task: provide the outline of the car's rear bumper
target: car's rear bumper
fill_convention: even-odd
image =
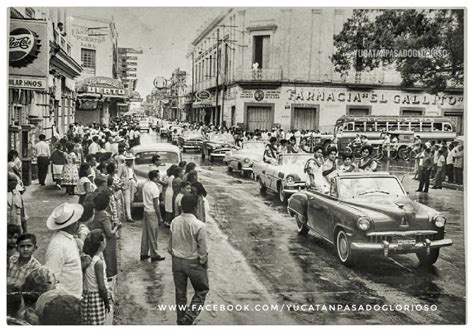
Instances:
[[[186,144],[182,146],[182,148],[187,149],[201,149],[201,146],[197,145],[186,145]]]
[[[228,151],[222,153],[220,152],[214,152],[210,153],[210,156],[215,157],[219,157],[217,158],[221,157],[223,158],[225,157],[225,153]]]
[[[452,245],[453,243],[451,239],[431,240],[426,239],[426,240],[412,244],[408,245],[404,244],[392,243],[387,242],[389,241],[382,241],[382,243],[365,243],[355,242],[351,243],[351,250],[359,252],[378,253],[384,254],[385,257],[390,253],[411,253],[420,251],[425,250],[428,254],[431,249],[434,249]]]
[[[303,181],[302,183],[297,182],[293,185],[291,186],[288,186],[284,187],[283,192],[286,194],[290,195],[300,191],[305,188],[306,185]]]

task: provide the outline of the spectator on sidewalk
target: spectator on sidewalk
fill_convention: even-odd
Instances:
[[[166,259],[158,254],[158,225],[162,222],[162,218],[160,208],[160,190],[158,185],[159,177],[159,173],[157,170],[153,170],[148,173],[149,180],[143,185],[142,193],[143,192],[144,213],[143,218],[143,225],[141,241],[141,245],[140,260],[145,260],[151,257],[151,261],[161,261]]]
[[[67,151],[66,160],[67,162],[63,169],[63,178],[62,182],[65,187],[66,185],[66,193],[70,195],[74,195],[75,186],[76,186],[79,180],[79,176],[78,171],[79,160],[77,156],[74,152],[74,144],[68,142],[66,145]]]
[[[446,171],[449,183],[453,183],[454,181],[454,162],[455,152],[456,154],[455,146],[454,144],[450,144],[449,147],[449,151],[447,155],[446,162]]]
[[[40,317],[40,325],[81,325],[81,303],[79,298],[74,296],[68,295],[58,295],[52,299],[45,305],[41,316]]]
[[[18,255],[15,255],[10,258],[8,264],[8,274],[7,272],[8,280],[8,284],[11,284],[20,287],[22,286],[27,276],[35,269],[41,266],[39,262],[33,255],[37,248],[36,243],[36,235],[29,233],[23,233],[18,237],[17,242],[17,247]]]
[[[53,181],[57,182],[56,183],[56,187],[60,190],[62,189],[61,186],[64,165],[67,163],[65,154],[62,150],[62,146],[60,144],[56,144],[55,149],[51,155],[50,159],[52,164],[52,175]]]
[[[463,177],[464,157],[464,147],[461,145],[457,147],[457,151],[455,155],[454,162],[454,172],[455,178],[454,176],[455,183],[459,185],[463,185]]]
[[[176,304],[181,307],[177,309],[177,325],[191,325],[200,313],[200,308],[204,305],[206,296],[209,291],[208,275],[207,273],[208,251],[206,241],[206,237],[205,224],[196,218],[193,213],[197,205],[197,199],[195,195],[184,195],[181,201],[183,212],[180,216],[176,217],[171,224],[169,239],[168,250],[172,257],[172,269],[175,286],[175,290]],[[190,280],[195,292],[190,305],[183,311],[182,306],[187,306],[187,289],[188,279]]]
[[[16,150],[10,150],[8,153],[8,171],[10,172],[14,172],[21,180],[22,176],[22,163]]]
[[[17,250],[17,240],[21,233],[21,230],[19,226],[15,224],[8,224],[7,231],[7,262],[9,261],[10,257],[18,253]]]
[[[25,205],[20,191],[22,187],[19,179],[17,175],[11,172],[8,173],[7,192],[7,224],[14,224],[21,227],[22,232],[27,232],[27,223],[28,217],[26,211]]]
[[[46,137],[43,133],[39,135],[39,141],[34,147],[34,155],[37,159],[38,171],[38,178],[40,185],[45,186],[45,181],[48,171],[49,162],[49,158],[51,154],[49,145],[45,141]]]
[[[442,183],[445,178],[446,160],[445,156],[445,152],[446,148],[444,146],[439,149],[439,154],[438,156],[436,172],[434,182],[432,189],[442,189]]]
[[[429,189],[430,177],[433,161],[431,154],[431,148],[427,146],[419,157],[419,186],[417,190],[417,192],[423,192],[427,193]]]
[[[54,209],[48,218],[46,223],[49,230],[55,231],[48,246],[45,257],[45,265],[56,277],[59,282],[58,287],[67,293],[72,295],[79,299],[82,294],[82,290],[83,280],[80,254],[76,240],[74,236],[77,232],[78,226],[78,222],[83,212],[83,207],[79,204],[63,203]]]

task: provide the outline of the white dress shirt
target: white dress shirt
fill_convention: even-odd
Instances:
[[[37,157],[50,157],[50,150],[49,146],[46,142],[42,141],[40,141],[35,145],[34,149],[36,158]]]
[[[80,257],[77,243],[73,235],[63,231],[59,230],[52,236],[46,252],[45,261],[45,266],[52,272],[53,272],[59,282],[56,288],[60,289],[73,296],[81,298],[83,287],[83,277]]]

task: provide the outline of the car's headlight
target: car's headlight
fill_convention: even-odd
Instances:
[[[357,226],[360,230],[365,231],[367,231],[371,226],[371,222],[369,218],[367,217],[360,217],[357,222]]]
[[[249,158],[245,158],[244,161],[245,163],[249,163],[250,161],[250,159]]]
[[[446,222],[446,218],[445,217],[441,215],[436,215],[438,216],[433,217],[432,221],[435,223],[435,226],[440,228],[445,226]]]
[[[286,179],[287,184],[291,184],[294,183],[295,180],[293,176],[287,176]]]

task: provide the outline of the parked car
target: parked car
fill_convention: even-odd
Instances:
[[[148,179],[148,172],[157,168],[150,162],[154,155],[160,155],[161,164],[158,168],[160,175],[165,175],[168,168],[173,164],[178,164],[182,159],[181,152],[178,147],[167,143],[154,143],[152,144],[140,145],[133,147],[130,151],[135,157],[133,168],[138,180],[138,184],[132,207],[143,207],[143,202],[142,189],[143,185]]]
[[[168,137],[169,132],[169,128],[171,125],[171,124],[165,121],[161,120],[161,122],[159,128],[160,137]]]
[[[171,126],[168,132],[168,142],[170,142],[175,145],[178,145],[178,137],[183,135],[183,128],[180,126],[172,125],[174,126]],[[175,132],[176,130],[176,134]]]
[[[210,135],[208,140],[204,140],[202,146],[202,157],[204,160],[206,155],[211,162],[215,158],[224,158],[227,152],[232,150],[236,150],[237,148],[234,143],[235,143],[233,136],[230,134],[213,134],[215,135]]]
[[[259,183],[261,192],[264,193],[268,190],[278,193],[281,202],[286,203],[289,197],[293,194],[305,188],[306,175],[304,172],[304,166],[307,161],[312,158],[312,154],[301,153],[293,154],[280,154],[278,157],[277,164],[271,164],[261,161],[255,162],[253,166],[253,170],[255,178]]]
[[[237,150],[226,152],[224,159],[224,162],[227,164],[229,172],[240,172],[244,176],[253,174],[253,170],[252,167],[255,161],[263,160],[263,156],[265,148],[266,143],[262,141],[246,141],[242,143],[242,148]]]
[[[188,150],[201,150],[203,142],[203,138],[200,132],[196,131],[188,131],[182,136],[178,136],[178,146],[181,147],[183,152],[185,152]]]
[[[148,133],[149,133],[150,129],[150,125],[148,120],[143,120],[139,122],[139,126],[140,132],[145,131]]]
[[[375,254],[383,255],[415,253],[422,265],[432,265],[438,259],[440,248],[452,245],[452,240],[444,238],[446,219],[441,213],[427,206],[411,200],[397,177],[389,173],[343,173],[335,177],[331,183],[330,192],[324,193],[308,188],[299,193],[293,194],[288,201],[288,211],[290,215],[295,217],[299,234],[306,235],[310,229],[335,246],[339,260],[344,264],[350,266],[357,262],[357,257],[362,255]]]

